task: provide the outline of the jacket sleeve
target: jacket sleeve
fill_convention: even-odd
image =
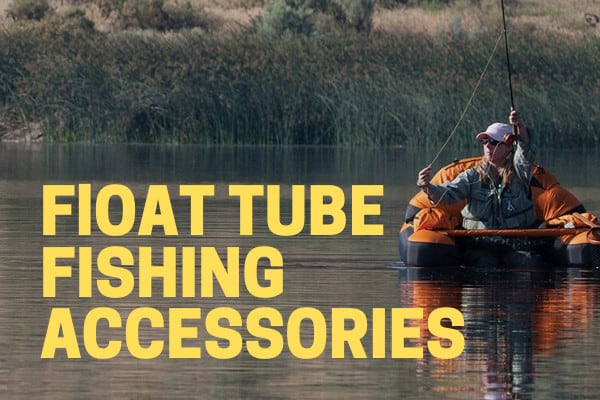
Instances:
[[[427,189],[428,199],[434,204],[454,204],[463,200],[469,196],[470,190],[472,184],[473,174],[477,175],[473,168],[462,172],[453,180],[439,185],[430,184]]]
[[[532,178],[535,159],[535,150],[536,146],[532,140],[533,136],[530,128],[528,130],[528,134],[529,138],[528,142],[517,141],[516,149],[513,162],[515,172],[518,177],[525,185],[529,186]]]

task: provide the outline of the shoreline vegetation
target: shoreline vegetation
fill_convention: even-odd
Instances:
[[[510,105],[506,60],[501,28],[500,0],[413,1],[409,0],[237,0],[188,2],[181,0],[63,0],[55,4],[40,0],[2,0],[5,10],[0,21],[0,139],[5,140],[229,144],[440,147],[456,125],[497,43],[487,71],[450,145],[458,147],[475,146],[472,134],[496,120],[505,121]],[[536,133],[537,144],[550,147],[596,146],[600,139],[600,23],[593,18],[600,13],[596,1],[577,0],[563,1],[505,0],[515,105]]]

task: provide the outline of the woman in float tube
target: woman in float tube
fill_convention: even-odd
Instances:
[[[483,155],[481,163],[460,173],[454,180],[438,185],[430,184],[431,164],[419,172],[417,184],[426,194],[433,205],[444,204],[453,204],[466,199],[467,203],[462,212],[464,229],[508,229],[533,227],[536,217],[530,186],[533,171],[535,146],[531,144],[530,135],[518,112],[512,109],[508,119],[510,124],[494,123],[475,137],[483,144]],[[530,249],[520,249],[518,240],[505,240],[499,237],[479,237],[466,240],[464,253],[465,261],[468,265],[494,267],[503,266],[519,266],[524,267],[541,265],[541,256]]]

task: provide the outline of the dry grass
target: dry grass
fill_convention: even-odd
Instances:
[[[234,30],[242,26],[248,26],[254,18],[261,14],[263,10],[259,8],[246,9],[241,7],[224,8],[220,6],[208,6],[204,7],[205,12],[213,19],[221,21],[220,29],[224,31],[229,31]]]
[[[482,0],[480,7],[472,6],[468,0],[457,0],[453,6],[440,10],[426,10],[419,8],[401,8],[393,10],[381,10],[374,15],[374,29],[395,33],[413,32],[426,34],[432,36],[458,29],[465,33],[481,31],[502,31],[501,11],[499,1]],[[600,35],[600,26],[591,27],[586,24],[584,14],[589,13],[600,15],[600,2],[593,0],[520,0],[515,7],[507,3],[508,24],[513,26],[525,24],[533,29],[570,35],[593,34]]]
[[[7,19],[6,15],[6,11],[8,8],[8,7],[12,0],[0,0],[0,25],[4,25],[4,24]]]
[[[205,11],[208,17],[218,23],[218,30],[226,32],[239,28],[241,26],[246,26],[257,16],[264,10],[257,8],[245,9],[239,0],[191,0],[192,5]],[[89,4],[79,7],[85,10],[87,17],[94,21],[96,28],[102,31],[110,31],[113,27],[113,21],[102,17],[97,7]],[[12,21],[7,17],[6,11],[13,0],[0,0],[0,26],[4,26]],[[70,8],[69,0],[50,0],[51,5],[59,14]]]
[[[434,35],[458,29],[466,33],[485,30],[501,30],[499,0],[481,0],[478,7],[473,5],[470,0],[456,0],[452,6],[441,10],[426,10],[419,8],[398,8],[393,10],[379,9],[374,16],[374,29],[394,33],[412,32]],[[592,34],[600,35],[600,26],[592,27],[585,24],[584,13],[600,14],[600,2],[596,0],[514,0],[506,3],[510,24],[526,24],[534,29],[570,35]],[[244,9],[240,0],[191,0],[193,4],[205,10],[209,17],[219,22],[219,31],[229,31],[240,26],[245,26],[264,10],[258,8]],[[88,5],[86,12],[100,30],[110,30],[110,22],[102,19],[97,9]],[[0,0],[0,26],[9,22],[6,15],[7,6],[14,0]],[[52,5],[60,12],[68,8],[66,0],[51,0]]]

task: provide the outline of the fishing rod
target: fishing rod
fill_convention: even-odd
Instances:
[[[508,40],[506,22],[504,0],[501,0],[502,18],[503,24],[503,28],[505,47],[506,60],[507,66],[509,87],[511,104],[511,109],[515,109],[513,92],[512,83],[512,77],[510,59],[509,53]]]

